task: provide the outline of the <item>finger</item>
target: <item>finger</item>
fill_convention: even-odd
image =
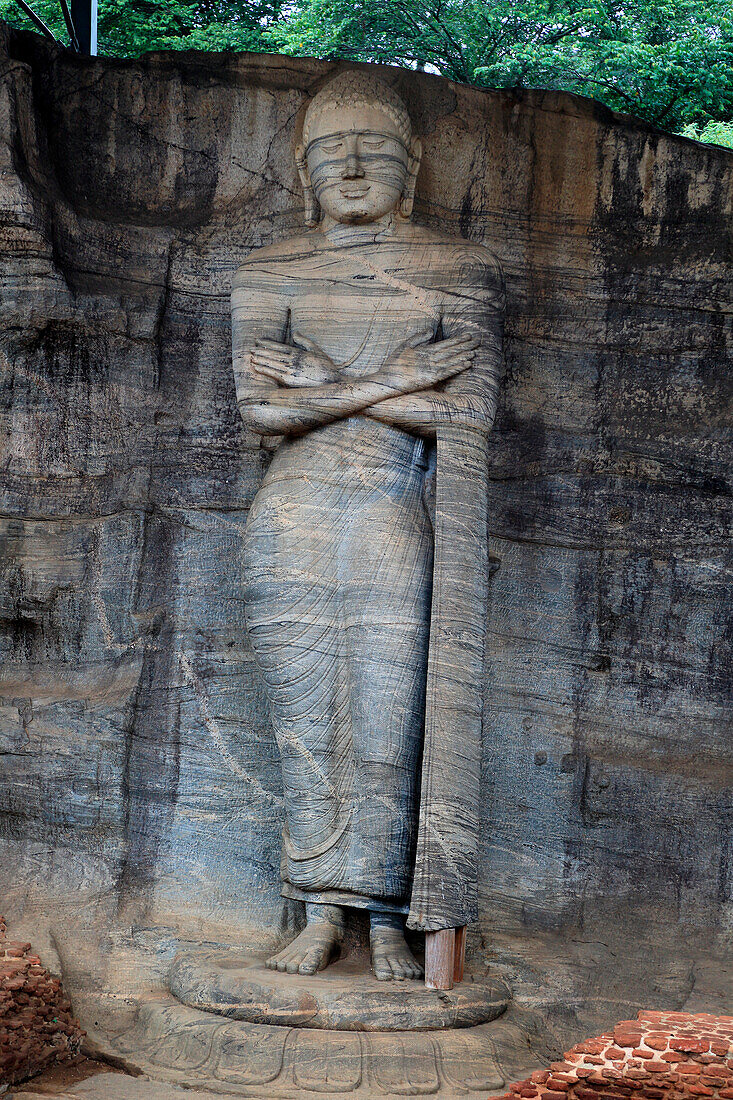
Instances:
[[[458,350],[476,350],[480,345],[481,341],[479,337],[465,336],[457,336],[438,343],[431,350],[431,354],[438,355],[451,354]]]
[[[467,370],[472,365],[468,362],[463,362],[461,363],[455,363],[448,366],[442,366],[438,372],[439,380],[444,380],[455,376]]]
[[[434,332],[433,328],[428,328],[417,333],[401,343],[395,350],[394,355],[408,348],[415,347],[428,343],[434,338]]]
[[[300,335],[293,335],[292,338],[293,344],[298,347],[321,355],[325,355],[321,347],[313,340],[299,334]]]
[[[256,373],[265,376],[278,383],[286,384],[289,378],[289,376],[283,371],[278,371],[277,369],[269,367],[261,367],[257,369]]]
[[[285,353],[267,350],[256,350],[251,353],[251,359],[256,360],[267,361],[277,363],[288,363],[292,361],[292,355]]]
[[[256,374],[269,373],[273,371],[279,376],[292,373],[291,368],[285,363],[252,363],[252,369]]]
[[[475,360],[475,352],[471,351],[467,352],[453,353],[451,355],[445,356],[431,361],[433,367],[438,369],[455,364],[463,363],[472,364]]]
[[[258,338],[255,342],[255,346],[258,347],[274,350],[286,350],[290,349],[291,345],[269,338]]]

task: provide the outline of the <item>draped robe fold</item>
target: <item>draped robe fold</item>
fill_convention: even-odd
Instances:
[[[457,415],[437,428],[437,442],[362,414],[281,441],[249,515],[244,548],[248,633],[267,691],[282,762],[286,812],[282,862],[283,894],[294,898],[408,913],[409,926],[432,931],[471,922],[477,915],[478,804],[484,623],[487,597],[486,502],[487,434],[500,370],[503,293],[500,269],[489,253],[471,243],[418,231],[417,245],[406,255],[385,240],[377,255],[351,248],[344,258],[322,248],[312,234],[256,253],[238,273],[233,294],[234,358],[240,400],[250,400],[260,384],[248,369],[248,350],[259,334],[282,340],[308,335],[343,366],[344,379],[372,374],[399,343],[429,325],[444,337],[468,329],[482,335],[480,365],[444,386],[446,397],[455,395]],[[426,504],[426,470],[437,454],[435,517]]]

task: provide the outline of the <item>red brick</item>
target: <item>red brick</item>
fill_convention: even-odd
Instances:
[[[726,1088],[719,1090],[719,1096],[725,1100],[733,1100],[733,1088]]]
[[[660,1035],[650,1034],[643,1037],[644,1044],[652,1049],[659,1051],[667,1049],[669,1038],[667,1035]]]
[[[642,1038],[642,1034],[640,1030],[619,1025],[614,1030],[614,1041],[617,1046],[624,1047],[638,1047]]]
[[[541,1087],[540,1094],[543,1100],[566,1100],[565,1094],[563,1092],[559,1092],[544,1088]]]
[[[676,1051],[688,1053],[702,1053],[709,1051],[709,1043],[695,1038],[690,1038],[675,1036],[671,1036],[669,1046]]]
[[[553,1076],[548,1079],[547,1086],[548,1088],[554,1091],[564,1093],[568,1091],[568,1083],[558,1079]]]
[[[713,1096],[714,1094],[713,1090],[705,1086],[696,1083],[692,1083],[687,1087],[687,1091],[691,1094],[697,1096]]]
[[[660,1061],[646,1061],[645,1068],[651,1073],[667,1073],[669,1070],[669,1066],[666,1062]]]
[[[606,1042],[600,1039],[591,1039],[577,1045],[574,1050],[578,1052],[596,1055],[602,1054],[607,1046]]]
[[[606,1057],[611,1060],[618,1059],[622,1059],[626,1057],[627,1052],[619,1047],[611,1046],[606,1051]]]
[[[676,1068],[677,1073],[689,1075],[699,1075],[702,1071],[702,1067],[696,1063],[688,1062],[684,1062],[679,1064]]]

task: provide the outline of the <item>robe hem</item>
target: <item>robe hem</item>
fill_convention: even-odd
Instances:
[[[314,904],[334,905],[392,913],[407,914],[409,910],[409,904],[389,901],[357,894],[346,891],[326,889],[309,891],[299,889],[284,880],[281,884],[281,895],[290,899],[303,901]]]

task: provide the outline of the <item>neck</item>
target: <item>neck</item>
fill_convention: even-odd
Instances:
[[[363,224],[340,223],[328,215],[324,215],[319,227],[320,231],[331,245],[345,246],[376,242],[394,234],[397,227],[397,214],[393,211],[374,221]]]

